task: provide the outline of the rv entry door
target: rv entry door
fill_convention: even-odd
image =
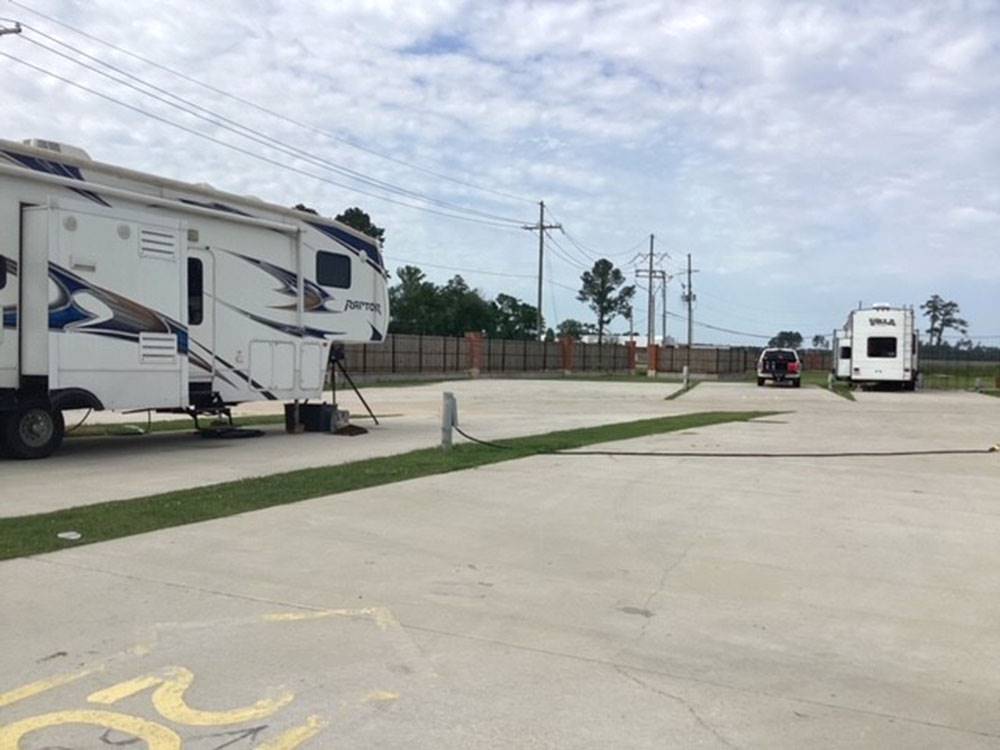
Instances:
[[[19,284],[17,273],[17,258],[9,249],[5,255],[0,247],[0,390],[17,388],[18,384],[18,342],[17,319],[19,296],[18,292]]]
[[[186,264],[187,294],[187,318],[189,337],[189,379],[192,402],[196,402],[200,394],[210,398],[212,393],[218,391],[218,369],[216,359],[215,265],[213,252],[209,249],[189,247]]]

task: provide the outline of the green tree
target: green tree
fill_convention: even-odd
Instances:
[[[777,348],[784,348],[797,349],[801,347],[803,340],[802,334],[796,331],[780,331],[777,335],[769,340],[768,347]]]
[[[384,243],[385,229],[377,226],[373,223],[369,215],[359,207],[351,207],[335,217],[336,220],[361,232],[375,239],[381,243]]]
[[[537,307],[527,304],[513,296],[501,293],[496,298],[493,303],[494,323],[494,333],[498,338],[522,340],[526,339],[533,340],[538,338],[538,322]]]
[[[631,305],[635,292],[635,286],[624,286],[625,275],[607,259],[602,258],[595,262],[592,269],[581,274],[582,285],[577,296],[578,301],[586,302],[597,318],[597,332],[599,344],[603,342],[604,332],[609,323],[617,316],[629,317],[631,313]]]
[[[431,282],[426,280],[424,273],[418,268],[410,265],[397,269],[399,284],[389,287],[390,313],[390,321],[389,332],[410,334],[425,333],[433,333],[441,314],[437,287]]]
[[[544,341],[547,343],[554,342],[556,339],[556,332],[551,328],[547,328],[545,332]]]
[[[559,323],[557,327],[557,331],[559,339],[570,338],[580,340],[583,336],[595,333],[595,328],[592,324],[586,323],[573,319],[566,319]]]
[[[460,275],[456,275],[437,291],[441,305],[434,330],[428,332],[440,335],[460,336],[469,331],[485,331],[490,335],[494,334],[495,324],[494,310],[490,302],[483,298],[479,291],[470,287]]]
[[[953,329],[964,335],[968,330],[968,322],[958,316],[960,311],[958,303],[944,300],[941,296],[934,294],[924,303],[920,306],[929,321],[929,326],[927,330],[930,344],[938,346],[942,344],[944,334],[946,330]]]
[[[827,338],[821,334],[817,334],[812,337],[812,344],[813,348],[821,349],[825,349],[829,347],[829,343]]]

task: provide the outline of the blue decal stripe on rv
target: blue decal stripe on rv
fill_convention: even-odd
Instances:
[[[377,244],[374,240],[366,241],[338,227],[314,222],[307,222],[313,227],[327,236],[360,254],[367,256],[379,270],[384,269],[384,263]]]
[[[5,149],[2,153],[12,160],[32,170],[81,181],[85,181],[79,168],[61,163],[56,161],[27,155]],[[75,192],[102,206],[110,207],[110,204],[94,192],[81,189],[72,188]]]
[[[49,276],[58,289],[59,296],[49,307],[49,330],[88,333],[124,339],[138,340],[140,333],[161,333],[174,334],[177,338],[177,352],[185,355],[188,350],[187,328],[171,318],[121,295],[91,284],[64,268],[49,262]],[[83,308],[76,300],[77,292],[86,292],[95,297],[110,309],[113,315],[107,319],[98,319],[97,315]]]
[[[223,251],[253,265],[275,278],[282,286],[276,291],[283,295],[294,298],[298,297],[298,276],[294,272],[263,260],[232,251]],[[323,288],[308,279],[303,278],[303,308],[305,312],[326,313],[338,314],[342,311],[327,309],[326,303],[335,300]],[[297,310],[297,305],[295,301],[286,305],[272,306],[273,309]]]
[[[221,300],[217,300],[218,303],[246,317],[255,322],[281,332],[287,335],[302,338],[315,338],[324,339],[329,336],[343,336],[347,332],[320,329],[307,326],[299,326],[294,324],[271,320],[255,314]]]

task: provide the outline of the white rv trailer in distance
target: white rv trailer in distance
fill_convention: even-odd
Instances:
[[[333,220],[260,201],[97,163],[78,149],[34,140],[30,145],[0,140],[0,449],[19,458],[45,457],[59,446],[63,433],[63,409],[212,411],[244,401],[320,399],[332,344],[383,341],[388,323],[387,275],[378,242]]]
[[[860,384],[892,383],[911,390],[915,387],[919,373],[919,344],[913,308],[893,307],[887,304],[875,304],[871,308],[852,310],[843,328],[833,333],[834,374],[837,378]]]

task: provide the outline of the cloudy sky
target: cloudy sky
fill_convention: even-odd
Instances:
[[[290,205],[303,201],[330,215],[359,204],[387,229],[386,257],[392,268],[412,262],[439,282],[458,272],[489,296],[504,291],[534,302],[538,238],[516,225],[536,221],[541,198],[568,234],[555,233],[547,261],[544,311],[548,322],[590,315],[573,297],[582,267],[603,254],[626,269],[653,232],[668,274],[695,259],[696,322],[753,334],[799,329],[807,338],[836,328],[858,300],[918,304],[934,293],[958,301],[975,337],[1000,336],[1000,2],[503,2],[344,0],[323,3],[255,1],[198,3],[139,0],[0,0],[0,15],[31,25],[21,37],[0,37],[0,51],[266,159],[239,153],[0,57],[3,87],[2,138],[51,138],[85,147],[94,158]],[[82,59],[41,32],[219,115],[319,158],[308,160],[241,137],[87,70],[37,44]],[[293,124],[100,44],[110,42],[310,127]],[[698,325],[696,341],[757,342]],[[669,282],[668,310],[680,313],[680,278]],[[380,182],[364,184],[331,168],[340,166]],[[93,36],[86,37],[31,13],[33,9]],[[680,336],[684,322],[671,318],[667,333]],[[635,327],[645,331],[645,305],[639,304]]]

